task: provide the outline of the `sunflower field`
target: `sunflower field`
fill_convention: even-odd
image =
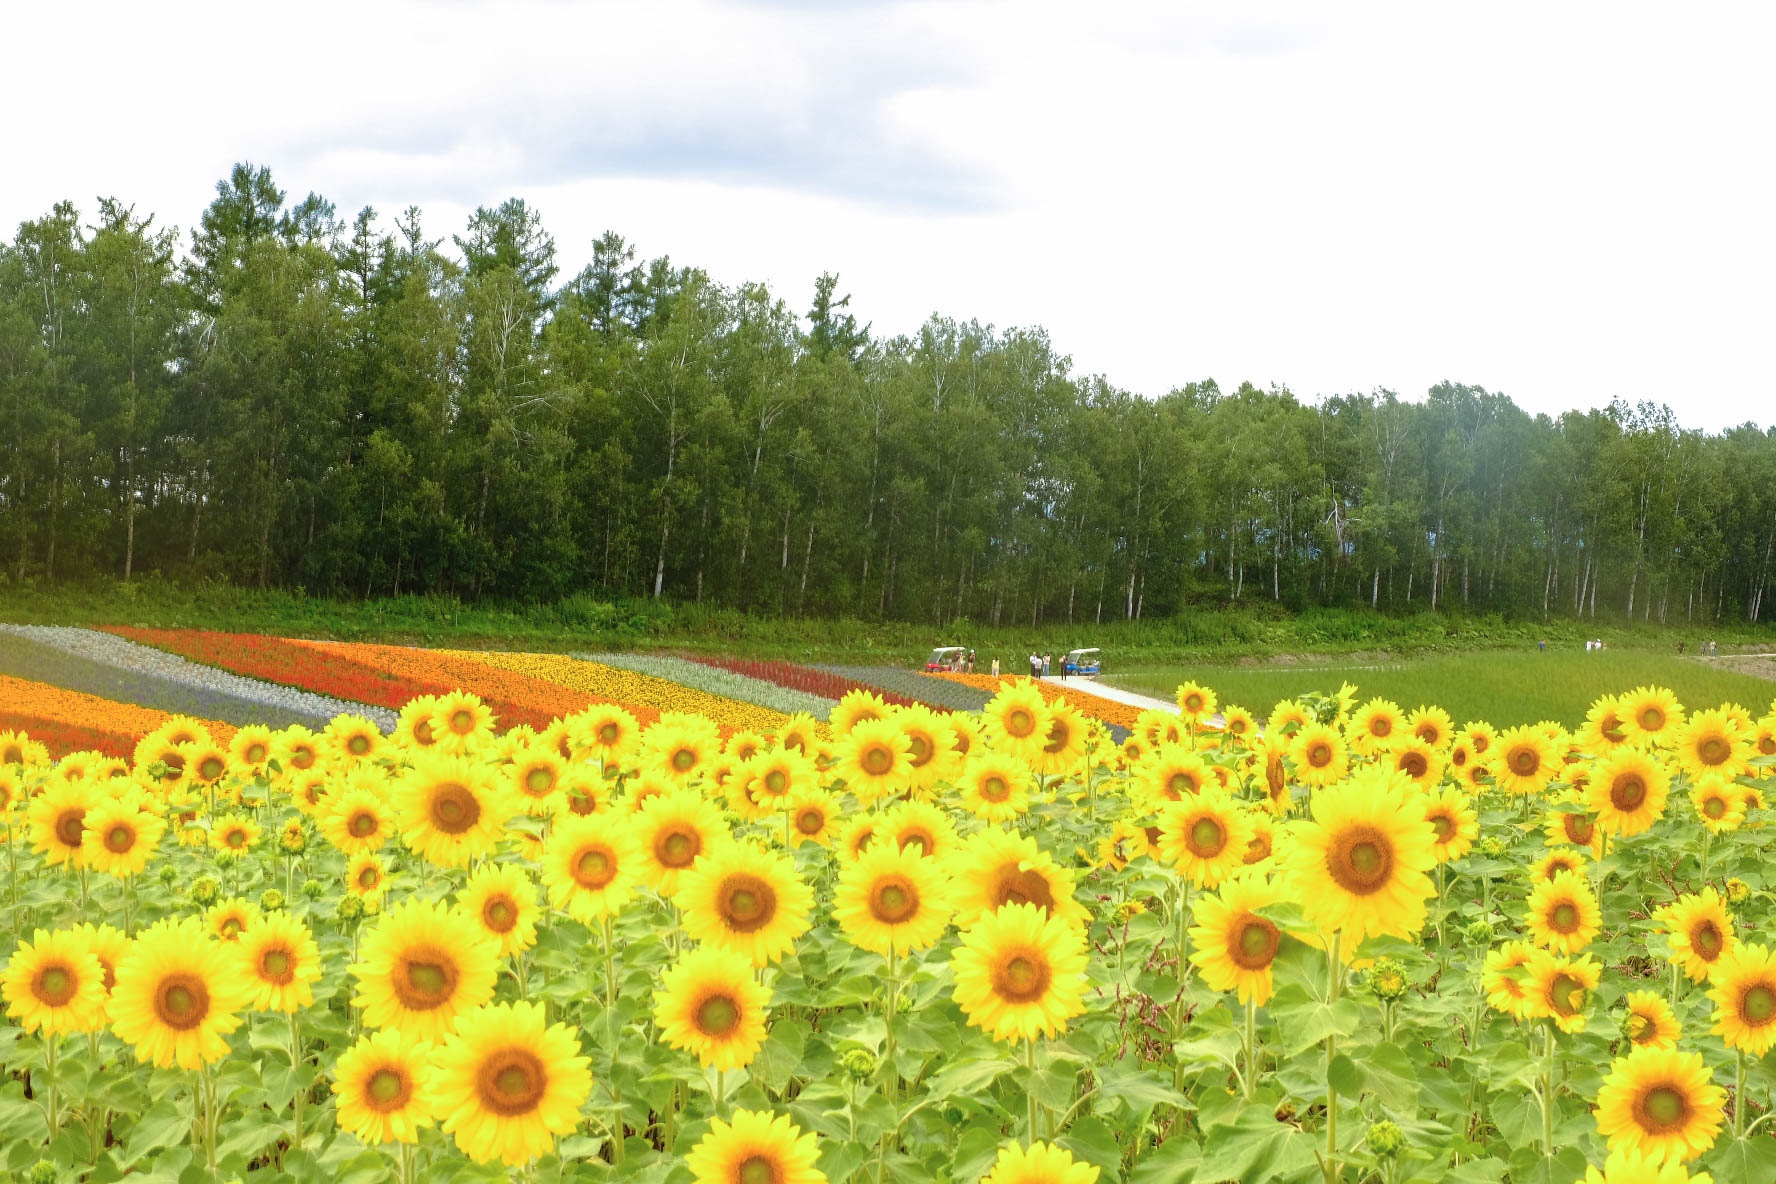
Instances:
[[[18,718],[57,720],[56,750],[19,727],[0,732],[0,816],[8,923],[0,988],[0,1177],[24,1181],[642,1181],[660,1184],[1217,1184],[1224,1181],[1720,1184],[1776,1180],[1776,949],[1761,928],[1776,886],[1766,857],[1776,709],[1688,708],[1656,686],[1599,700],[1581,729],[1491,726],[1343,692],[1280,702],[1261,720],[1188,683],[1171,711],[1142,711],[1116,744],[1107,724],[1025,680],[1006,680],[979,711],[944,712],[847,690],[829,716],[738,711],[706,689],[667,693],[654,675],[504,656],[486,685],[525,709],[516,723],[478,694],[421,681],[387,729],[363,713],[275,730],[152,712],[128,752],[79,749],[85,700],[19,705]],[[392,704],[395,683],[357,672],[403,664],[434,674],[471,659],[332,649],[328,693]],[[533,723],[541,679],[568,677],[582,698],[561,716]],[[203,643],[241,668],[268,660],[269,646],[216,636]],[[631,685],[647,693],[642,712],[603,698]],[[678,706],[715,701],[721,720]]]

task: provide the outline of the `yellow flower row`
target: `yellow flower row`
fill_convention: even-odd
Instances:
[[[747,729],[763,734],[780,732],[790,717],[782,713],[695,689],[660,678],[589,661],[551,654],[444,650],[439,653],[551,681],[561,685],[619,703],[649,707],[659,710],[702,714],[718,725],[724,734]]]

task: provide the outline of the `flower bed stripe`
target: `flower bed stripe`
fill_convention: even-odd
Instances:
[[[340,698],[397,710],[410,699],[423,694],[443,695],[456,688],[448,684],[401,677],[393,672],[294,641],[251,634],[234,634],[194,630],[163,630],[107,626],[109,632],[243,674]],[[524,723],[540,730],[551,722],[552,715],[513,703],[487,699],[499,724],[505,728]]]
[[[247,700],[174,679],[113,666],[20,636],[9,636],[0,647],[0,674],[166,712],[226,721],[237,726],[258,723],[277,728],[298,724],[312,727],[325,725],[327,718]]]
[[[593,653],[572,655],[581,659],[660,678],[702,691],[788,714],[805,713],[822,722],[826,722],[837,701],[681,657],[661,655]]]
[[[13,731],[24,733],[32,740],[44,744],[53,759],[59,760],[73,751],[96,751],[108,756],[130,760],[137,738],[122,733],[90,727],[69,724],[28,713],[0,710],[0,732]]]
[[[35,681],[0,675],[0,703],[8,714],[73,731],[85,730],[92,733],[126,738],[132,750],[136,740],[158,728],[172,717],[172,713],[112,700]],[[237,729],[224,721],[201,719],[216,740],[223,743],[232,738]]]
[[[898,694],[930,706],[946,708],[953,711],[979,712],[991,698],[991,693],[965,684],[927,679],[922,672],[883,666],[820,665],[816,669],[876,687],[884,692]]]
[[[1037,680],[1035,684],[1046,702],[1066,701],[1083,715],[1122,731],[1119,742],[1134,728],[1140,712],[1136,708],[1071,688]],[[1001,686],[1017,681],[1032,681],[1026,676],[954,673],[950,672],[931,672],[921,677],[960,683],[996,694]]]
[[[595,703],[615,702],[554,681],[492,666],[462,652],[374,644],[297,640],[296,645],[382,671],[419,684],[443,686],[476,694],[490,704],[506,705],[495,710],[504,720],[510,712],[531,713],[528,719],[511,718],[511,722],[529,722],[534,727],[546,726],[550,720],[571,715]],[[652,722],[643,708],[644,722]]]
[[[497,667],[548,680],[622,704],[633,710],[640,706],[658,711],[697,712],[713,719],[725,734],[744,729],[773,734],[787,722],[787,714],[697,690],[666,680],[594,662],[559,655],[506,652],[442,651]]]
[[[852,691],[861,690],[878,695],[886,702],[902,706],[927,706],[935,710],[946,712],[952,709],[935,702],[921,702],[900,694],[822,670],[784,661],[692,656],[692,661],[835,700]]]

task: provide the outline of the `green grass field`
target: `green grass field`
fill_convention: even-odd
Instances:
[[[1448,654],[1369,663],[1307,660],[1299,665],[1138,667],[1108,676],[1107,683],[1171,700],[1180,681],[1191,678],[1214,689],[1221,701],[1245,706],[1262,717],[1277,700],[1309,691],[1334,691],[1346,680],[1356,684],[1363,699],[1381,695],[1410,710],[1422,704],[1437,704],[1449,711],[1458,723],[1482,719],[1504,726],[1550,719],[1576,727],[1596,697],[1645,684],[1668,685],[1686,706],[1713,706],[1729,700],[1743,704],[1756,715],[1770,709],[1776,682],[1718,668],[1700,661],[1638,651],[1529,650]]]

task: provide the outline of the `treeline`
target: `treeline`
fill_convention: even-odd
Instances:
[[[582,592],[657,596],[768,613],[1004,624],[1148,617],[1227,600],[1651,620],[1768,619],[1776,528],[1776,432],[1747,425],[1716,436],[1682,428],[1664,405],[1531,417],[1499,393],[1444,383],[1413,403],[1386,391],[1302,403],[1285,390],[1192,383],[1150,400],[1072,370],[1041,329],[1005,329],[934,316],[910,336],[877,336],[853,317],[833,275],[820,276],[805,314],[760,284],[730,285],[604,234],[581,273],[563,278],[540,215],[517,198],[476,212],[447,251],[410,207],[387,230],[369,208],[346,223],[316,194],[291,204],[264,167],[237,166],[188,238],[114,199],[85,214],[67,202],[23,226],[0,254],[0,569],[15,585],[156,573],[355,598],[437,591],[469,599],[550,600]]]

